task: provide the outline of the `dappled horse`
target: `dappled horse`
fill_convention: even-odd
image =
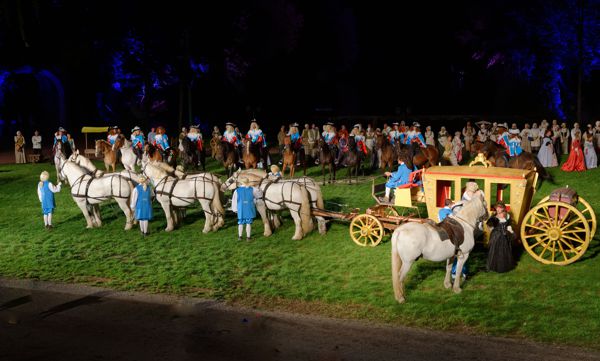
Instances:
[[[236,172],[227,180],[223,184],[221,189],[234,191],[237,186],[237,180],[240,174],[243,174],[251,180],[251,184],[259,188],[262,193],[262,197],[255,200],[256,204],[256,208],[261,217],[264,227],[264,236],[269,237],[272,233],[272,227],[268,212],[279,212],[288,209],[294,221],[295,225],[295,231],[292,240],[300,240],[312,230],[314,226],[312,218],[311,203],[310,195],[306,187],[294,180],[282,181],[274,181],[261,175],[267,175],[261,170],[250,169]],[[261,172],[260,175],[251,175],[255,172]]]
[[[87,228],[99,227],[102,225],[99,208],[99,204],[104,201],[111,199],[115,200],[125,215],[126,219],[125,230],[131,229],[133,220],[133,213],[129,207],[129,199],[133,190],[133,184],[123,177],[118,174],[106,174],[101,177],[97,178],[88,173],[88,171],[75,163],[67,160],[63,156],[59,156],[59,167],[60,165],[59,177],[64,180],[66,179],[71,187],[71,194],[75,202],[82,212],[86,220]]]
[[[203,233],[218,230],[224,223],[223,219],[224,211],[221,201],[221,194],[218,184],[210,179],[203,177],[195,177],[180,179],[168,175],[166,171],[152,162],[147,162],[143,164],[143,172],[152,182],[157,200],[161,205],[164,211],[167,221],[167,226],[165,231],[173,231],[177,219],[174,215],[176,209],[191,206],[198,202],[203,210],[206,219],[204,224]]]
[[[222,163],[227,173],[227,176],[230,177],[237,168],[238,158],[238,154],[237,150],[234,145],[228,142],[224,141],[219,141],[216,146],[216,150],[215,159]]]
[[[322,171],[323,179],[323,183],[327,182],[326,181],[325,174],[325,168],[328,167],[329,171],[329,183],[335,181],[336,176],[335,157],[334,150],[327,144],[323,138],[320,138],[318,143],[319,151],[319,163],[321,167]]]
[[[465,202],[463,207],[455,214],[449,215],[439,226],[428,223],[414,222],[407,222],[400,225],[392,234],[391,260],[393,287],[396,300],[401,303],[405,301],[404,290],[404,281],[413,263],[421,256],[425,259],[437,262],[446,260],[446,273],[443,285],[447,288],[453,287],[455,293],[461,292],[460,283],[463,266],[475,244],[474,235],[475,228],[479,229],[481,223],[488,215],[486,203],[482,192],[478,191],[470,201]],[[457,258],[456,275],[453,286],[451,282],[451,273],[453,262]],[[450,234],[459,235],[452,240],[448,238]]]
[[[95,153],[96,157],[104,156],[103,157],[104,164],[107,172],[110,171],[109,167],[112,167],[112,172],[116,172],[115,171],[117,160],[117,151],[113,150],[113,146],[108,142],[104,140],[96,140],[95,145]]]
[[[203,171],[205,171],[205,154],[204,149],[199,149],[198,143],[194,142],[187,137],[184,137],[181,141],[182,151],[180,156],[183,161],[183,165],[185,170],[201,166]]]

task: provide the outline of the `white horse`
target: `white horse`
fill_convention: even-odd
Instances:
[[[203,232],[207,233],[213,230],[215,231],[224,225],[224,221],[223,217],[224,211],[221,201],[221,195],[219,187],[215,182],[201,177],[181,179],[169,176],[165,170],[156,165],[151,162],[147,162],[143,167],[142,172],[152,181],[157,199],[163,208],[167,221],[166,231],[173,231],[175,222],[174,223],[175,208],[181,208],[190,206],[198,201],[203,209],[206,220]]]
[[[137,156],[132,148],[132,143],[125,138],[123,144],[120,149],[121,155],[120,159],[126,170],[135,171],[135,167],[137,160]]]
[[[448,239],[443,239],[433,225],[426,223],[408,222],[401,225],[395,230],[392,236],[392,245],[391,250],[393,287],[396,300],[400,303],[405,302],[404,291],[404,281],[414,261],[421,256],[425,259],[438,262],[446,259],[446,273],[444,281],[444,286],[449,289],[452,285],[455,293],[461,293],[460,283],[462,268],[474,246],[474,231],[488,214],[485,200],[481,191],[473,197],[471,201],[465,202],[463,207],[455,214],[447,216],[457,221],[461,225],[464,232],[464,241],[460,246],[457,255],[454,244]],[[457,257],[456,275],[453,286],[451,282],[451,272],[453,261]]]
[[[256,200],[256,208],[260,215],[264,225],[264,236],[269,237],[272,233],[272,226],[267,211],[278,212],[288,208],[295,224],[295,232],[292,240],[300,240],[314,228],[311,212],[311,198],[307,187],[296,182],[290,181],[274,181],[265,177],[261,178],[265,173],[261,170],[254,170],[238,171],[223,184],[221,189],[234,190],[237,186],[237,179],[242,174],[248,178],[251,185],[259,188],[263,194],[262,199]]]
[[[80,154],[78,149],[69,157],[69,161],[73,162],[84,168],[89,171],[90,174],[97,178],[104,176],[104,171],[98,170],[96,166],[92,163],[90,159]]]
[[[59,178],[63,180],[67,180],[71,187],[71,194],[75,202],[82,212],[86,220],[87,228],[100,227],[102,223],[99,210],[99,204],[104,201],[113,198],[126,216],[126,221],[125,230],[131,230],[133,215],[128,203],[133,187],[131,183],[122,177],[116,174],[109,174],[99,178],[95,178],[84,169],[75,163],[67,160],[63,156],[59,156]]]

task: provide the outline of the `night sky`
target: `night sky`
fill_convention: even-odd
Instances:
[[[18,129],[39,128],[49,132],[60,124],[77,130],[81,125],[166,125],[173,133],[180,123],[221,124],[229,119],[245,127],[254,115],[266,129],[293,121],[320,120],[342,115],[372,115],[440,122],[467,117],[510,120],[538,119],[560,115],[550,104],[549,90],[557,76],[544,61],[553,57],[554,47],[546,45],[564,34],[541,34],[513,25],[523,18],[522,23],[545,22],[536,13],[569,15],[575,1],[543,1],[545,11],[538,10],[541,1],[458,1],[441,3],[325,0],[312,2],[288,0],[232,1],[207,4],[184,1],[155,2],[139,1],[20,1],[0,2],[0,73],[2,137]],[[562,55],[560,83],[563,117],[570,120],[575,116],[575,61]],[[595,64],[585,74],[583,116],[591,121],[600,111],[594,100],[598,93]],[[526,76],[514,70],[517,63],[522,67],[524,59],[535,59],[536,71]],[[596,2],[589,0],[587,12],[595,19]],[[496,54],[502,60],[490,67],[488,58]],[[473,54],[483,54],[482,60]]]

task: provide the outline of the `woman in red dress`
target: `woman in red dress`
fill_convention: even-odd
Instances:
[[[567,161],[562,165],[561,169],[568,172],[577,171],[584,171],[586,170],[584,154],[581,145],[581,135],[578,131],[572,141],[571,148]]]

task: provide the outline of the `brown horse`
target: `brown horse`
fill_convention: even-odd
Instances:
[[[290,171],[290,177],[293,177],[294,175],[296,163],[296,154],[292,148],[290,135],[284,138],[284,150],[282,156],[282,170],[281,172],[282,176],[285,176],[286,167],[289,167]]]
[[[357,180],[358,174],[361,164],[361,155],[358,151],[354,136],[350,136],[348,139],[348,149],[343,158],[341,163],[348,168],[348,183],[352,183],[352,174],[354,173],[355,180]]]
[[[329,169],[329,183],[335,182],[336,175],[335,158],[333,150],[330,147],[324,140],[323,138],[320,138],[318,143],[319,149],[319,162],[322,168],[323,182],[324,183],[326,182],[325,177],[325,167],[327,166]]]
[[[439,151],[436,146],[428,145],[424,149],[415,144],[411,145],[401,145],[400,150],[399,156],[407,160],[406,162],[408,167],[411,169],[418,168],[418,169],[425,168],[437,165],[439,158]],[[419,147],[414,150],[411,149],[411,147]]]
[[[150,143],[146,143],[144,146],[144,154],[149,160],[162,162],[166,163],[172,167],[177,167],[177,151],[172,148],[168,148],[166,152],[163,153],[158,147]]]
[[[102,155],[104,158],[104,164],[107,172],[109,172],[109,167],[112,167],[112,172],[115,172],[115,169],[117,161],[117,147],[113,151],[113,146],[108,142],[104,140],[96,140],[95,145],[95,153],[96,157],[100,157]]]
[[[510,158],[506,155],[506,151],[504,147],[490,140],[489,140],[484,143],[478,142],[480,144],[475,144],[473,148],[479,152],[477,153],[483,153],[492,164],[497,167],[503,167],[517,169],[536,170],[542,179],[553,182],[553,178],[547,171],[539,161],[537,157],[531,153],[523,151],[520,155],[511,157]]]
[[[236,170],[238,162],[238,154],[237,150],[234,145],[225,141],[217,142],[216,147],[215,159],[220,162],[222,162],[224,167],[227,172],[227,176],[231,177],[234,171]]]
[[[244,163],[245,169],[256,169],[258,164],[260,160],[260,150],[258,149],[259,145],[255,144],[250,140],[245,138],[242,141],[244,147],[243,150],[242,159]]]
[[[375,150],[380,152],[379,163],[380,168],[385,171],[391,171],[397,162],[398,155],[393,147],[386,135],[380,134],[376,136],[376,143]]]

